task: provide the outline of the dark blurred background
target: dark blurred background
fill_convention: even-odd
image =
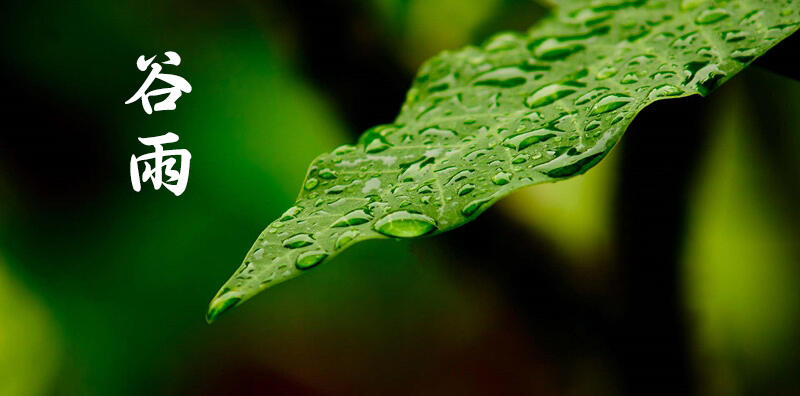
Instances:
[[[498,30],[524,30],[545,14],[545,7],[529,0],[354,0],[304,2],[277,0],[118,2],[83,0],[58,3],[32,0],[2,4],[2,125],[0,129],[0,395],[348,395],[352,394],[413,395],[638,395],[642,394],[793,395],[800,393],[800,244],[800,110],[800,82],[770,71],[777,67],[751,67],[709,97],[662,102],[642,112],[611,156],[587,175],[556,184],[532,187],[512,195],[470,224],[441,237],[412,241],[377,241],[361,244],[307,275],[270,290],[212,325],[203,322],[208,301],[236,267],[261,230],[293,203],[308,163],[318,154],[354,140],[367,127],[393,121],[419,63],[439,51],[479,42]],[[155,136],[174,131],[193,155],[188,189],[180,198],[146,184],[140,194],[132,191],[127,167],[131,154],[144,152],[136,137]],[[176,110],[145,115],[139,104],[123,104],[140,86],[146,74],[136,69],[136,57],[161,54],[177,50],[184,62],[170,71],[186,78],[195,89],[178,100]]]

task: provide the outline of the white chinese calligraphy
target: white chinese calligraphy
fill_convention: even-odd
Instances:
[[[154,148],[154,152],[137,157],[132,154],[130,162],[130,171],[131,181],[134,191],[139,192],[141,188],[141,183],[151,181],[156,191],[163,185],[176,196],[180,196],[185,190],[188,182],[191,154],[188,150],[182,149],[164,151],[162,145],[177,142],[180,138],[175,134],[170,132],[161,136],[146,138],[138,138],[141,143]],[[177,172],[174,168],[178,158],[181,166]],[[139,162],[143,163],[144,169],[140,172]],[[167,179],[163,180],[164,175]]]
[[[191,92],[192,88],[188,81],[181,77],[176,75],[161,73],[163,67],[157,62],[153,62],[156,56],[146,59],[141,55],[137,60],[137,66],[139,70],[145,71],[149,65],[151,70],[145,81],[136,93],[124,103],[129,104],[141,99],[143,109],[148,114],[152,114],[153,111],[174,110],[176,107],[175,102],[182,94]],[[163,54],[169,59],[163,64],[178,66],[182,62],[180,57],[176,52],[168,51]],[[171,87],[155,89],[148,92],[149,87],[158,79]],[[153,107],[150,105],[150,97],[167,95],[167,97]]]

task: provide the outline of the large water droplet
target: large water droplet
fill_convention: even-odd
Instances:
[[[335,243],[335,249],[340,249],[346,246],[358,236],[360,235],[360,232],[355,230],[350,230],[341,234],[337,239]]]
[[[342,156],[350,153],[354,151],[355,147],[351,145],[346,145],[346,144],[338,147],[334,149],[332,153],[337,156]]]
[[[586,124],[586,125],[584,129],[586,132],[592,131],[600,127],[603,124],[599,121],[597,120],[593,120]]]
[[[344,227],[358,225],[366,223],[370,221],[372,217],[366,210],[362,209],[356,209],[346,214],[335,221],[332,227]]]
[[[715,23],[729,17],[730,13],[726,10],[721,8],[711,8],[701,12],[694,21],[700,25],[705,25]]]
[[[392,146],[387,140],[387,137],[396,132],[400,127],[396,125],[389,124],[387,125],[381,125],[368,129],[359,139],[359,143],[364,146],[366,153],[377,153],[385,150]]]
[[[457,192],[459,196],[463,196],[466,195],[475,190],[476,186],[474,184],[470,184],[468,183],[461,187]]]
[[[512,49],[521,45],[525,42],[519,35],[511,33],[501,33],[492,37],[485,43],[484,48],[489,52],[498,52],[507,50]]]
[[[631,73],[627,73],[621,80],[620,83],[626,85],[635,83],[639,81],[639,79],[638,75],[634,72],[629,72]]]
[[[471,152],[464,156],[465,159],[471,162],[475,160],[479,157],[489,154],[491,151],[487,149],[479,149]]]
[[[411,238],[421,236],[429,233],[433,231],[437,228],[435,220],[430,217],[420,213],[405,211],[399,211],[388,214],[377,221],[374,226],[375,230],[380,233],[388,236],[402,238]]]
[[[446,139],[453,138],[457,136],[456,132],[451,130],[443,129],[433,127],[431,128],[427,128],[420,131],[420,135],[427,137],[432,137]]]
[[[460,171],[452,176],[446,184],[447,185],[451,185],[465,179],[475,172],[472,170],[467,169],[465,170]]]
[[[682,11],[687,11],[695,9],[703,3],[707,1],[708,0],[682,0],[680,6],[680,7]]]
[[[400,168],[404,171],[398,176],[398,180],[402,182],[411,182],[423,176],[431,164],[435,163],[435,158],[424,156],[412,162],[400,165]]]
[[[298,256],[295,264],[296,268],[302,270],[306,270],[311,268],[317,265],[325,259],[328,255],[325,251],[317,250],[302,253]]]
[[[617,109],[626,105],[632,101],[633,99],[629,96],[622,94],[609,94],[600,99],[593,107],[589,115],[597,115],[606,113]]]
[[[731,31],[727,31],[722,33],[723,39],[727,42],[732,43],[744,40],[749,36],[748,32],[737,30],[733,30]]]
[[[525,102],[528,107],[533,108],[548,105],[559,99],[575,93],[577,89],[577,87],[569,85],[555,83],[544,86],[536,91],[526,98]]]
[[[464,217],[470,217],[474,214],[483,206],[491,200],[490,198],[484,198],[482,199],[478,199],[470,202],[462,208],[461,212]]]
[[[700,93],[705,96],[712,90],[718,86],[720,80],[726,76],[726,73],[719,69],[718,65],[705,62],[691,62],[686,65],[685,72],[687,76],[683,84],[690,86],[695,86]]]
[[[561,60],[575,53],[585,49],[585,46],[579,43],[567,41],[568,42],[563,42],[555,38],[550,38],[541,42],[533,51],[536,57],[542,60],[548,61]]]
[[[279,221],[283,222],[295,219],[297,215],[301,212],[303,208],[298,206],[294,206],[290,208],[285,212],[283,214],[279,219]]]
[[[517,67],[505,67],[491,70],[478,76],[473,84],[479,86],[490,86],[504,88],[509,88],[518,86],[523,84],[527,81],[525,73]]]
[[[615,67],[609,66],[607,66],[599,70],[595,77],[595,79],[599,81],[607,79],[612,77],[618,73],[618,71]]]
[[[372,154],[381,152],[391,147],[389,143],[385,141],[380,138],[372,140],[365,148],[365,151]]]
[[[757,56],[757,51],[753,49],[749,48],[740,48],[742,49],[737,49],[731,52],[731,56],[733,59],[743,63],[747,63],[753,60]]]
[[[319,183],[318,179],[312,177],[312,178],[307,179],[303,187],[307,190],[312,190],[317,187]]]
[[[652,99],[677,96],[683,94],[683,91],[679,88],[673,85],[669,84],[665,84],[659,86],[652,89],[648,96],[651,100]]]
[[[283,241],[283,246],[286,248],[294,249],[311,245],[314,241],[314,240],[311,234],[301,233],[288,238]]]
[[[326,168],[319,171],[318,175],[321,179],[330,180],[335,179],[337,176],[335,171],[331,169],[327,168]]]
[[[599,162],[606,153],[602,153],[594,154],[580,160],[572,164],[549,170],[543,173],[552,178],[567,178],[584,172]]]
[[[548,140],[556,136],[558,132],[550,129],[539,129],[532,131],[513,135],[503,141],[504,146],[518,150],[522,150],[536,143]]]
[[[582,105],[591,101],[595,99],[610,89],[604,87],[600,87],[592,90],[576,99],[575,101],[575,105]]]
[[[492,182],[496,185],[504,185],[509,184],[511,180],[512,174],[507,172],[500,172],[498,173],[492,177]]]
[[[590,8],[587,8],[573,11],[568,14],[571,23],[578,24],[584,24],[587,26],[592,26],[607,20],[613,17],[613,13],[607,12],[600,12]]]

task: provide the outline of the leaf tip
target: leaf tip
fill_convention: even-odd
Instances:
[[[210,302],[208,311],[206,315],[206,321],[210,324],[217,320],[220,316],[227,312],[239,304],[243,300],[238,297],[232,297],[224,295],[219,295]]]

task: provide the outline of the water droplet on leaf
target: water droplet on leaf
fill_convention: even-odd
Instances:
[[[507,172],[502,172],[498,173],[492,177],[492,182],[496,185],[504,185],[509,184],[511,180],[512,174]]]
[[[345,227],[363,224],[368,222],[373,218],[366,210],[362,209],[357,209],[350,212],[336,220],[332,226],[333,227]]]
[[[407,211],[399,211],[388,214],[377,221],[374,226],[375,230],[380,233],[391,237],[406,238],[418,237],[429,233],[433,231],[437,228],[435,220],[430,217],[423,214]]]
[[[550,129],[540,129],[532,131],[513,135],[503,141],[503,145],[510,148],[513,148],[519,151],[539,142],[545,141],[555,137],[558,132]]]
[[[315,178],[312,177],[312,178],[307,179],[306,183],[304,184],[304,188],[307,190],[312,190],[318,186],[319,182],[319,180]]]
[[[360,232],[355,230],[350,230],[341,234],[337,239],[335,243],[335,249],[340,250],[352,241],[358,236],[360,235]]]
[[[701,12],[694,21],[699,25],[705,25],[715,23],[729,17],[730,13],[726,10],[721,8],[711,8]]]
[[[557,84],[550,84],[542,87],[526,98],[525,103],[528,107],[533,108],[548,105],[559,99],[575,93],[577,91],[577,87],[569,85],[560,84],[556,83]]]
[[[302,253],[298,256],[295,264],[296,268],[302,270],[306,270],[311,268],[317,265],[325,259],[329,255],[325,252],[320,250],[315,250]]]
[[[286,248],[294,249],[303,247],[311,245],[314,241],[312,235],[304,233],[300,233],[293,236],[283,241],[283,246]]]
[[[597,115],[606,113],[617,109],[626,105],[632,101],[633,99],[629,96],[622,94],[609,94],[600,99],[594,106],[591,111],[589,115]]]

